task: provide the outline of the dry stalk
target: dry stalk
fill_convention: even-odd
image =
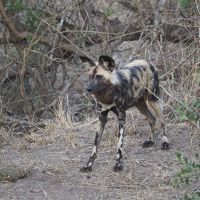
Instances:
[[[5,10],[3,3],[3,2],[4,1],[0,0],[0,12],[8,27],[11,33],[13,33],[16,38],[22,40],[25,38],[24,34],[19,33],[15,28],[12,22],[6,13]]]
[[[194,53],[198,50],[199,50],[199,47],[196,47],[187,57],[183,59],[180,63],[170,70],[165,73],[165,74],[160,77],[161,79],[165,77],[167,75],[171,73],[182,65],[192,56],[193,56]]]
[[[62,16],[60,22],[57,27],[57,33],[53,41],[52,48],[50,55],[50,61],[48,65],[49,67],[52,63],[53,57],[53,52],[57,45],[59,38],[59,33],[61,32],[65,18],[67,13],[65,12],[67,12],[66,9]]]

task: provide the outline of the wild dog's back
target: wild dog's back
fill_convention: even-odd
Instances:
[[[135,60],[133,61],[122,68],[113,72],[113,79],[114,84],[121,84],[123,88],[121,89],[132,90],[128,93],[134,98],[138,99],[141,97],[145,95],[149,95],[149,99],[150,98],[157,100],[153,94],[159,95],[159,87],[158,72],[156,67],[144,60]],[[125,79],[127,80],[123,80],[123,78]],[[122,82],[126,83],[122,84]],[[127,86],[124,85],[129,85]]]

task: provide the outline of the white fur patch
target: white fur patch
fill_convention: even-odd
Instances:
[[[122,127],[120,130],[120,131],[121,136],[124,132],[124,129]]]
[[[113,70],[111,79],[111,83],[114,85],[119,85],[120,83],[120,79],[119,78],[116,70]]]
[[[97,149],[96,144],[93,148],[92,152],[92,156],[93,155],[97,153]]]
[[[118,149],[122,150],[120,149],[122,149],[121,146],[123,143],[123,138],[124,128],[121,128],[120,131],[120,137],[118,143]]]
[[[116,106],[116,104],[115,103],[111,104],[104,104],[100,102],[99,103],[102,107],[101,111],[103,111],[111,109],[111,108]]]
[[[130,82],[131,76],[130,70],[129,70],[123,69],[125,70],[121,70],[121,71],[127,80]]]
[[[169,142],[169,141],[167,137],[166,136],[162,136],[162,142],[170,143]]]
[[[88,165],[89,167],[92,166],[92,162],[89,162]]]
[[[147,61],[143,60],[135,60],[131,62],[126,65],[125,67],[132,67],[140,65],[145,66],[149,66],[149,63]]]

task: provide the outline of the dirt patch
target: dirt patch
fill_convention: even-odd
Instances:
[[[112,172],[112,168],[115,162],[116,144],[117,140],[116,135],[117,127],[114,115],[109,115],[109,119],[102,141],[100,151],[92,172],[87,174],[81,173],[78,171],[86,163],[93,145],[94,134],[97,126],[95,118],[82,124],[64,125],[57,127],[50,126],[45,129],[24,137],[11,136],[8,144],[1,147],[0,154],[1,167],[9,166],[11,163],[19,168],[27,169],[31,166],[30,174],[23,179],[20,179],[13,183],[8,180],[0,183],[0,199],[6,200],[11,199],[18,199],[22,200],[33,199],[42,199],[77,200],[81,199],[85,200],[104,199],[120,199],[127,200],[131,199],[156,200],[171,200],[179,199],[187,189],[185,186],[181,189],[174,189],[170,184],[171,179],[180,168],[180,164],[177,162],[175,154],[178,150],[190,158],[198,147],[199,149],[197,131],[185,123],[179,124],[167,124],[168,135],[171,143],[169,151],[161,151],[159,140],[155,147],[147,149],[141,148],[142,144],[148,136],[149,126],[146,120],[134,110],[128,112],[127,121],[127,133],[124,146],[125,163],[125,167],[123,171],[119,173]]]

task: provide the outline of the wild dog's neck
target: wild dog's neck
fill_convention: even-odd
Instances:
[[[95,94],[94,93],[94,97],[96,98],[96,100],[104,104],[111,104],[115,101],[119,94],[118,89],[117,87],[111,84],[112,85],[110,85],[103,90],[102,91],[102,92]]]

